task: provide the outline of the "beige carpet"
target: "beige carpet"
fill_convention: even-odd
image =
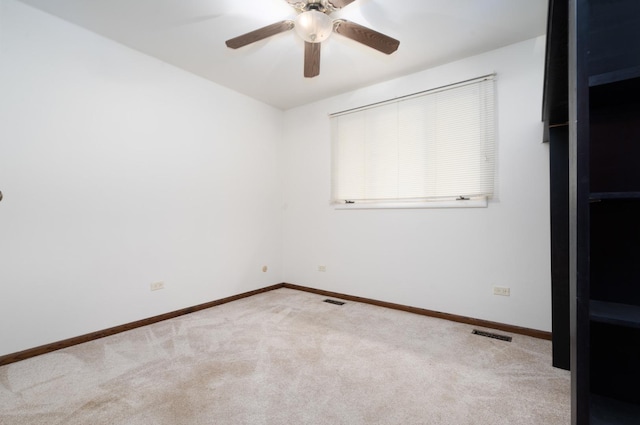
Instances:
[[[471,326],[353,302],[338,306],[322,302],[326,297],[284,288],[2,367],[0,367],[0,425],[148,424],[344,424],[567,425],[570,421],[570,372],[551,367],[551,342],[514,334],[511,343],[471,334]]]

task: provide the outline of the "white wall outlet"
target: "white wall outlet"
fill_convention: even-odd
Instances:
[[[319,265],[318,267],[318,271],[321,272],[326,272],[326,266],[322,265]]]
[[[493,286],[493,294],[496,295],[506,296],[510,296],[510,288],[508,287]]]
[[[262,265],[262,272],[267,272],[268,270],[268,266],[264,265],[263,267]]]
[[[150,284],[150,290],[153,291],[160,290],[165,288],[165,285],[163,281],[157,281],[159,282],[154,282]]]

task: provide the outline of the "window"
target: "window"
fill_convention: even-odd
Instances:
[[[337,204],[384,203],[410,203],[430,201],[485,199],[493,195],[495,130],[494,111],[494,76],[486,76],[480,78],[377,104],[331,115],[332,135],[332,202]]]

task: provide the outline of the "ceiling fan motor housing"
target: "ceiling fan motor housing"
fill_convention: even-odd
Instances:
[[[303,2],[299,2],[295,4],[292,4],[292,6],[301,12],[312,10],[316,10],[323,13],[329,14],[339,9],[339,7],[335,7],[330,1],[326,0],[320,0],[322,1],[314,0]]]

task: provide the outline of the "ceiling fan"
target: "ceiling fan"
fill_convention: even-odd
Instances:
[[[319,75],[320,67],[320,43],[325,40],[334,32],[389,55],[398,49],[399,41],[383,34],[353,22],[342,19],[332,19],[329,15],[356,0],[285,0],[299,12],[295,20],[284,20],[258,29],[228,40],[226,44],[229,48],[236,49],[272,36],[295,28],[296,32],[305,42],[304,65],[304,77],[311,78]]]

